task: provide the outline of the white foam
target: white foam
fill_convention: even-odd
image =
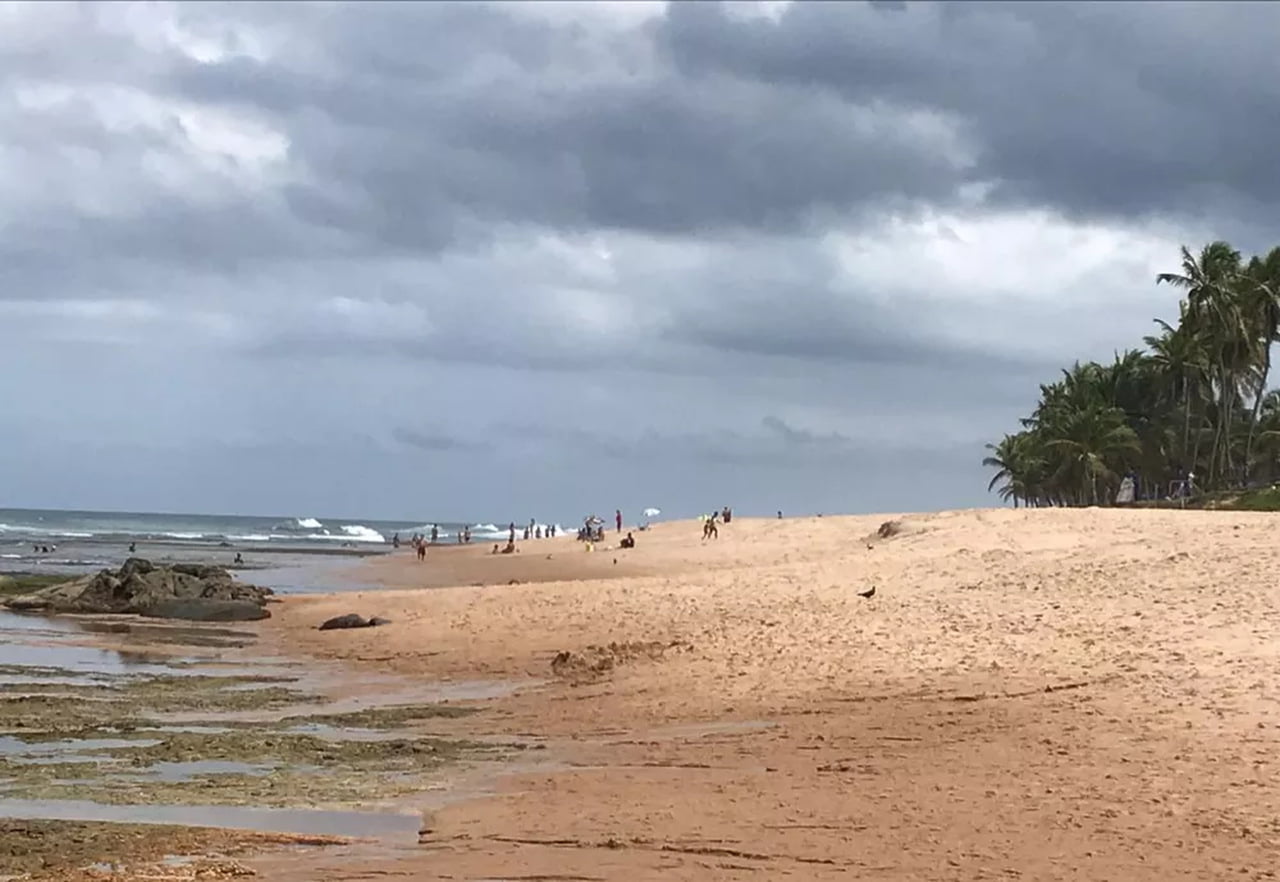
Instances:
[[[503,528],[489,524],[485,525],[478,525],[473,528],[473,538],[479,540],[505,540],[509,538],[510,532],[510,527]],[[539,527],[545,538],[548,528],[546,524],[535,523],[530,535],[530,539],[534,537]],[[523,540],[524,530],[527,524],[517,524],[515,529],[517,541]],[[564,535],[565,531],[561,525],[555,524],[556,536]]]
[[[381,543],[386,541],[385,537],[374,529],[361,525],[343,525],[341,529],[345,535],[337,538],[347,538],[355,541],[368,542],[376,542]]]
[[[83,532],[35,527],[28,525],[13,525],[0,523],[0,533],[10,532],[37,535],[44,535],[71,538],[92,538],[95,534],[91,532]]]
[[[323,529],[322,523],[318,520],[314,518],[296,518],[294,522],[299,528],[308,529]]]
[[[263,534],[249,534],[245,535],[230,535],[226,537],[229,541],[264,542],[270,541],[271,536]]]

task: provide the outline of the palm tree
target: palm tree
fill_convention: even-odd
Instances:
[[[1248,465],[1251,461],[1254,440],[1261,406],[1265,395],[1271,367],[1271,350],[1280,333],[1280,247],[1275,247],[1264,257],[1252,257],[1245,271],[1243,281],[1245,314],[1252,327],[1252,333],[1261,357],[1256,383],[1253,389],[1253,403],[1244,455],[1246,466],[1246,479]]]
[[[1208,362],[1202,338],[1196,335],[1194,327],[1187,319],[1187,309],[1184,301],[1180,306],[1179,324],[1175,327],[1160,319],[1153,320],[1163,329],[1159,336],[1145,336],[1144,341],[1151,353],[1149,357],[1159,379],[1159,386],[1152,406],[1163,411],[1181,411],[1182,437],[1179,459],[1185,466],[1195,469],[1199,460],[1199,441],[1202,436],[1199,430],[1204,418],[1201,396],[1207,385]],[[1191,445],[1191,430],[1194,410],[1197,421],[1197,443],[1194,451]]]
[[[1166,283],[1186,291],[1188,307],[1185,319],[1205,337],[1214,365],[1214,378],[1217,388],[1217,417],[1210,460],[1208,481],[1212,484],[1223,471],[1230,472],[1230,440],[1227,434],[1234,406],[1239,396],[1240,371],[1250,355],[1249,332],[1238,294],[1241,271],[1241,253],[1225,242],[1215,241],[1205,246],[1197,259],[1184,245],[1181,250],[1181,273],[1159,273],[1156,283]]]
[[[988,484],[989,493],[1000,483],[999,495],[1003,501],[1013,501],[1015,509],[1020,501],[1029,506],[1040,505],[1042,491],[1043,459],[1038,447],[1036,437],[1030,432],[1023,432],[1012,435],[1006,434],[999,444],[986,446],[992,453],[983,460],[984,467],[995,467],[998,471]]]
[[[1055,381],[1041,385],[1039,401],[1018,432],[989,447],[983,465],[997,470],[988,487],[1016,505],[1093,505],[1107,498],[1123,472],[1139,466],[1145,486],[1157,485],[1195,471],[1201,489],[1216,490],[1261,477],[1273,479],[1280,475],[1280,393],[1269,391],[1272,345],[1280,339],[1280,247],[1243,263],[1240,252],[1220,240],[1204,246],[1196,255],[1183,246],[1179,271],[1157,275],[1157,283],[1175,286],[1182,294],[1176,324],[1155,319],[1160,333],[1143,338],[1147,349],[1118,351],[1111,363],[1076,362]]]
[[[1088,504],[1097,505],[1099,500],[1100,481],[1109,487],[1113,482],[1118,483],[1119,471],[1138,455],[1141,449],[1137,435],[1125,422],[1124,415],[1118,408],[1097,406],[1068,414],[1059,426],[1062,434],[1047,441],[1046,446],[1049,450],[1062,453],[1059,463],[1060,477],[1068,479],[1072,485],[1087,494]],[[1085,504],[1085,498],[1078,498],[1080,504]]]

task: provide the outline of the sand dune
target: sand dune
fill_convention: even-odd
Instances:
[[[457,804],[436,817],[426,856],[388,860],[387,869],[410,868],[417,878],[527,877],[531,873],[606,879],[872,878],[876,879],[1261,878],[1280,862],[1280,781],[1273,768],[1280,718],[1279,520],[1263,514],[1092,509],[954,512],[900,516],[901,533],[881,540],[875,529],[890,516],[736,521],[704,545],[697,524],[664,524],[640,535],[637,550],[586,552],[572,539],[541,540],[500,561],[475,550],[436,552],[421,566],[407,554],[366,564],[370,578],[401,589],[289,601],[270,627],[292,650],[429,677],[548,680],[540,689],[499,701],[471,724],[486,732],[536,733],[562,765],[508,779],[500,796]],[[317,621],[350,610],[392,617],[392,627],[354,632],[315,632]],[[874,584],[878,594],[868,601],[855,593]],[[466,586],[420,590],[450,579]]]

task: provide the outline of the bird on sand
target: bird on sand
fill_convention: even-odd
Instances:
[[[868,599],[873,598],[876,592],[876,587],[872,586],[871,588],[865,591],[857,592],[860,597]]]

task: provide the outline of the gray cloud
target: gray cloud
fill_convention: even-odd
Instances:
[[[1156,261],[1175,262],[1179,238],[1230,234],[1252,249],[1273,244],[1280,177],[1267,161],[1280,86],[1271,40],[1280,16],[1272,5],[794,3],[772,17],[714,3],[675,3],[646,20],[640,6],[572,5],[557,12],[521,4],[36,4],[0,10],[0,397],[0,479],[23,503],[209,509],[198,487],[221,487],[220,507],[323,510],[326,491],[379,513],[412,515],[420,500],[400,477],[413,472],[452,513],[507,519],[523,507],[599,508],[603,491],[677,511],[730,493],[739,509],[865,508],[983,502],[981,442],[1010,426],[1058,364],[1130,346],[1177,305],[1151,286]],[[354,473],[327,491],[315,474]]]
[[[1280,120],[1265,110],[1280,101],[1280,79],[1270,35],[1280,28],[1280,9],[1272,6],[1185,4],[1164,11],[1135,4],[977,3],[955,4],[914,3],[896,10],[851,4],[795,3],[776,20],[731,16],[718,4],[673,4],[663,22],[660,41],[678,67],[692,77],[728,76],[748,82],[786,84],[836,96],[854,106],[875,103],[959,120],[976,153],[963,178],[993,184],[993,199],[1027,205],[1046,205],[1091,216],[1130,217],[1175,211],[1200,214],[1209,202],[1274,207],[1280,199],[1280,173],[1255,148],[1258,139],[1280,135]]]
[[[398,442],[413,448],[433,453],[442,453],[461,450],[480,451],[489,449],[489,445],[481,441],[462,438],[447,435],[426,433],[402,427],[398,427],[392,430],[392,437]]]

